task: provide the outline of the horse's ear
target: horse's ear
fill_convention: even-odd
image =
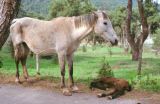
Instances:
[[[95,12],[93,12],[94,16],[98,18],[98,16],[97,12],[93,11]]]
[[[104,18],[108,18],[107,13],[104,11],[102,11],[103,16]]]

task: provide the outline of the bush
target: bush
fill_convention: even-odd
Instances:
[[[107,62],[106,58],[104,58],[101,63],[101,67],[98,74],[100,74],[98,76],[99,78],[104,77],[113,77],[114,76],[111,66],[110,67],[108,60]]]
[[[157,29],[155,34],[154,35],[154,39],[153,37],[154,44],[153,48],[154,48],[158,50],[160,50],[160,40],[159,42],[160,38],[160,34],[159,36],[160,30],[160,29]]]
[[[156,91],[154,92],[160,91],[160,77],[151,75],[146,75],[148,76],[141,76],[141,78],[136,80],[136,82],[135,87],[141,89],[152,91]]]

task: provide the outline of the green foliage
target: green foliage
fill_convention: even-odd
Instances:
[[[98,76],[99,78],[104,77],[113,77],[114,75],[111,67],[109,63],[106,59],[105,56],[101,63],[101,67],[98,74],[100,74]]]
[[[160,90],[160,77],[157,77],[156,75],[156,77],[152,75],[146,75],[148,76],[143,76],[142,78],[135,80],[135,88],[148,90],[157,92],[158,91]]]
[[[145,6],[144,4],[145,8],[145,14],[148,18],[147,17],[148,22],[150,25],[150,27],[151,33],[155,33],[156,29],[159,27],[160,17],[160,16],[158,12],[158,7],[156,3],[155,3],[151,0],[145,0],[145,4],[144,2]]]
[[[29,17],[41,19],[45,19],[45,17],[35,12],[29,12],[28,10],[28,12],[22,9],[24,8],[21,6],[19,11],[18,16],[19,18],[24,17]]]
[[[126,12],[126,8],[121,6],[122,7],[118,7],[113,11],[112,11],[109,13],[111,18],[112,24],[115,29],[116,33],[119,35],[121,35],[123,31],[123,28],[125,24]]]
[[[122,7],[117,7],[115,10],[110,12],[110,13],[112,24],[115,28],[116,33],[120,35],[121,33],[122,35],[122,30],[123,30],[125,25],[127,14],[126,7],[124,7],[120,6]],[[131,20],[132,18],[131,25],[131,33],[135,35],[139,32],[138,30],[140,29],[139,20],[138,10],[137,9],[133,9],[132,13],[132,17]]]
[[[124,7],[119,7],[117,8],[113,11],[110,12],[111,19],[112,21],[112,25],[115,26],[119,26],[119,27],[124,23],[126,16],[126,8]]]
[[[95,10],[96,10],[94,6],[91,4],[90,0],[53,0],[52,3],[52,5],[50,7],[50,18],[61,16],[76,16],[90,12],[94,11]]]
[[[151,1],[153,0],[145,0],[144,4],[145,8],[144,7],[145,11],[145,15],[148,16],[146,17],[153,16],[153,14],[158,13],[158,10],[154,2]]]
[[[157,29],[153,37],[155,38],[153,38],[154,44],[154,46],[152,46],[156,49],[160,50],[160,29]]]
[[[30,16],[34,15],[39,16],[44,18],[48,17],[48,13],[49,5],[51,1],[52,0],[22,0],[21,3],[21,10],[23,10],[26,14],[30,14],[26,16]]]
[[[21,5],[24,5],[22,6],[22,10],[24,10],[28,15],[28,13],[35,14],[39,16],[44,17],[46,20],[49,16],[49,9],[51,5],[55,5],[50,2],[54,2],[53,3],[55,2],[52,0],[22,0]],[[125,8],[127,4],[127,0],[91,0],[90,4],[91,2],[91,4],[96,6],[96,8],[106,10],[112,10],[119,6],[125,6]],[[136,0],[133,0],[134,7],[136,4]],[[89,0],[83,0],[83,2],[87,2]],[[78,0],[69,0],[74,2]],[[84,9],[88,8],[87,6],[83,8],[81,9]],[[56,1],[60,1],[62,0],[58,0]],[[60,8],[59,6],[58,8]],[[67,7],[66,9],[68,9]]]
[[[109,10],[116,10],[114,9],[120,6],[125,6],[126,8],[127,4],[127,0],[92,0],[92,1],[96,6],[98,9]],[[135,7],[137,5],[136,0],[132,0],[133,2],[133,6]]]

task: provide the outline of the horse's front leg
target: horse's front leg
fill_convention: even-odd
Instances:
[[[59,54],[58,56],[60,69],[61,71],[61,88],[65,88],[66,87],[65,84],[65,55],[63,54]]]
[[[69,72],[69,87],[73,89],[71,90],[74,91],[74,92],[79,90],[77,86],[74,85],[73,72],[73,54],[69,54],[71,55],[67,55],[67,59]]]
[[[61,73],[61,87],[63,91],[63,94],[67,96],[71,96],[73,94],[66,88],[65,83],[65,54],[60,54],[59,52],[58,56],[59,62]]]

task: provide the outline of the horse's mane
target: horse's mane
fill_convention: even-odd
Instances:
[[[81,26],[91,26],[92,27],[97,21],[98,17],[94,14],[92,14],[94,13],[80,16],[75,16],[74,19],[75,27],[77,28]]]

